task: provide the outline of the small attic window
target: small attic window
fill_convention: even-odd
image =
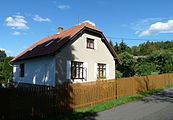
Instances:
[[[31,51],[39,45],[37,45],[33,47],[28,50]]]
[[[90,49],[94,49],[94,39],[88,38],[87,39],[87,46],[86,47]]]
[[[55,40],[52,40],[46,44],[45,47],[46,47],[53,43]]]

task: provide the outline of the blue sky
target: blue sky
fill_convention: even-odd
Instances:
[[[6,51],[9,56],[15,56],[17,55],[31,45],[40,40],[44,38],[57,33],[57,28],[60,26],[64,28],[65,30],[75,26],[85,21],[90,21],[95,24],[96,27],[103,31],[109,41],[110,39],[114,42],[121,42],[122,38],[124,38],[124,41],[130,46],[137,45],[146,41],[146,39],[156,41],[173,40],[173,16],[172,12],[173,6],[173,0],[89,0],[85,1],[81,0],[1,0],[0,7],[0,49]],[[139,40],[132,40],[129,38],[136,39],[141,39]]]

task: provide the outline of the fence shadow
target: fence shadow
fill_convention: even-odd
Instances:
[[[3,120],[20,120],[24,119],[28,120],[33,119],[39,119],[47,117],[45,116],[53,115],[52,109],[53,103],[53,97],[51,92],[53,92],[53,88],[45,87],[38,88],[39,87],[35,88],[0,88],[0,97],[1,95],[0,104],[1,104],[0,111],[0,119]]]
[[[43,120],[97,120],[95,118],[97,115],[97,113],[93,112],[84,112],[86,113],[80,112],[75,112],[67,114],[56,116],[50,117],[46,119]]]
[[[86,113],[80,112],[75,112],[73,105],[74,98],[73,89],[70,84],[63,84],[65,85],[60,85],[55,88],[56,87],[40,86],[33,86],[28,88],[24,87],[16,88],[0,88],[0,116],[0,120],[50,120],[50,119],[54,120],[58,119],[63,120],[75,120],[81,118],[85,118],[86,116],[90,116],[90,117],[86,119],[90,120],[94,120],[94,117],[97,116],[97,113],[91,112],[84,112]]]
[[[139,78],[141,79],[136,79],[137,87],[136,89],[137,93],[140,93],[155,89],[156,88],[155,84],[153,84],[149,77],[150,76],[147,76],[143,77],[141,78],[143,79]]]
[[[173,103],[173,89],[168,90],[170,91],[163,91],[155,94],[150,97],[147,97],[140,100],[143,101],[145,103],[154,102],[155,103],[164,102]]]

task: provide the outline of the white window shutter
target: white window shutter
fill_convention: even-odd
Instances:
[[[88,77],[88,63],[86,62],[84,62],[84,73],[83,71],[84,75],[84,80],[87,81]]]
[[[94,79],[97,80],[97,63],[94,63]]]
[[[66,71],[67,69],[66,73],[66,77],[67,79],[71,79],[71,61],[68,60],[66,64]]]
[[[110,67],[109,69],[109,64],[106,64],[106,79],[109,79],[109,71]]]
[[[36,76],[34,76],[33,79],[33,84],[36,84]]]
[[[97,40],[95,38],[94,43],[94,49],[97,49]]]
[[[13,65],[13,73],[15,73],[17,69],[17,65]]]

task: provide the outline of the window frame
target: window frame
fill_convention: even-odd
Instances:
[[[75,61],[71,61],[71,79],[84,79],[84,63],[83,62]]]
[[[101,63],[97,63],[97,78],[100,79],[106,79],[106,64]]]
[[[25,65],[26,64],[22,63],[20,65],[20,77],[24,77],[25,75]]]
[[[87,38],[86,41],[86,48],[91,49],[95,49],[95,41],[94,43],[95,40],[91,38]]]

